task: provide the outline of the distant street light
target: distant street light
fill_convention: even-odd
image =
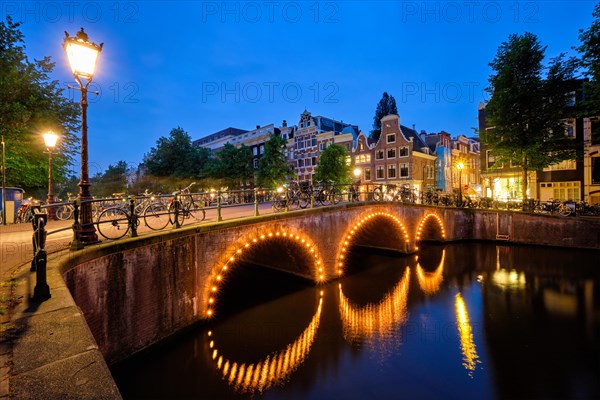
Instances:
[[[92,80],[98,56],[102,49],[103,43],[97,45],[87,40],[89,39],[82,27],[75,37],[70,37],[66,31],[63,45],[68,57],[73,74],[80,87],[81,95],[81,108],[82,112],[81,127],[81,172],[79,185],[80,189],[79,195],[80,207],[80,229],[76,229],[75,236],[75,240],[72,246],[74,248],[79,248],[83,245],[98,242],[98,238],[92,220],[92,209],[90,201],[93,199],[91,195],[88,168],[88,149],[87,126],[87,93],[88,87]]]
[[[459,206],[462,205],[463,194],[462,183],[462,171],[464,167],[464,165],[462,162],[458,162],[456,166],[457,169],[459,174],[459,191],[460,195],[459,200]]]
[[[361,175],[362,172],[360,168],[355,168],[353,171],[354,176],[358,179]]]
[[[58,137],[54,132],[50,131],[43,135],[44,141],[48,151],[49,159],[49,164],[48,187],[47,204],[51,205],[54,203],[53,182],[53,171],[52,156],[52,152],[56,145]],[[48,211],[49,219],[53,219],[54,214],[53,209],[49,206]]]

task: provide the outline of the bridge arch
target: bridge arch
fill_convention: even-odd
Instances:
[[[416,233],[415,238],[417,243],[425,240],[429,240],[446,241],[446,230],[443,223],[442,218],[435,213],[428,213],[423,217],[419,223]]]
[[[276,242],[284,244],[299,252],[308,262],[310,271],[306,274],[311,276],[315,283],[320,283],[325,279],[324,272],[324,263],[317,245],[309,236],[299,230],[279,228],[275,229],[260,230],[247,235],[228,248],[222,255],[219,263],[213,267],[206,285],[205,290],[207,301],[205,315],[210,318],[214,315],[219,292],[228,275],[238,262],[244,259],[244,255],[249,253],[263,245]]]
[[[395,243],[395,250],[402,251],[408,253],[408,249],[410,248],[410,244],[408,232],[405,226],[397,216],[387,211],[377,211],[363,214],[356,219],[342,235],[338,248],[339,250],[336,258],[337,266],[337,272],[338,276],[342,276],[346,263],[346,259],[348,250],[351,244],[360,244],[357,239],[364,230],[374,222],[379,219],[383,219],[392,222],[396,229],[401,243]]]

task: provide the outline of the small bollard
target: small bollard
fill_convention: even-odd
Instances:
[[[289,194],[289,189],[286,185],[285,190],[285,210],[283,211],[288,212],[289,210],[289,203],[290,199]]]
[[[179,209],[180,207],[179,198],[178,194],[175,194],[174,197],[173,201],[174,217],[174,228],[180,228],[181,226],[179,222]]]
[[[311,191],[310,202],[310,207],[311,209],[314,208],[315,202],[314,191]]]
[[[47,259],[47,254],[45,248],[46,235],[45,226],[47,221],[48,215],[40,210],[34,210],[34,223],[36,227],[34,234],[34,238],[36,253],[32,262],[32,270],[35,263],[36,283],[34,290],[33,298],[38,301],[43,301],[49,299],[51,296],[49,287],[47,283],[46,269]]]

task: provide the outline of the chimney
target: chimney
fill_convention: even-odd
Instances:
[[[287,127],[287,121],[285,120],[283,120],[282,127]]]
[[[413,127],[413,131],[417,132],[416,131],[416,124],[413,124],[412,127]]]
[[[257,130],[260,129],[260,125],[256,125],[256,128]]]

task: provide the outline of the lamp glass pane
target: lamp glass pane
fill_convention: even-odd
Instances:
[[[98,50],[75,42],[71,42],[66,45],[66,52],[74,75],[93,76],[98,55]]]
[[[50,132],[43,135],[45,144],[48,148],[52,148],[55,147],[58,137],[59,136],[55,134]]]

